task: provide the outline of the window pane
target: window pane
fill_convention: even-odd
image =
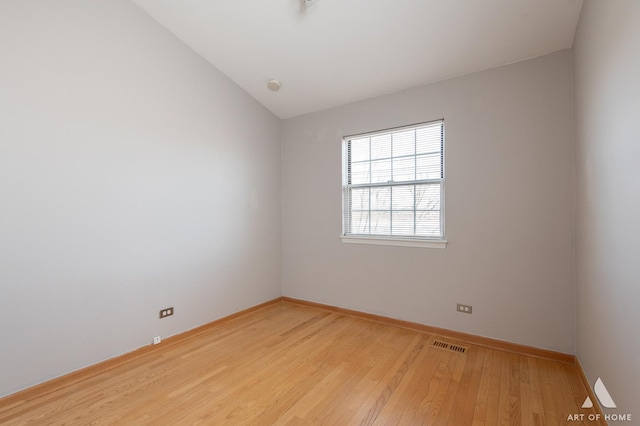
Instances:
[[[391,134],[384,134],[384,135],[371,136],[371,159],[374,160],[374,159],[389,158],[391,157]]]
[[[415,130],[411,129],[412,130],[394,133],[393,134],[393,142],[392,146],[393,152],[393,157],[411,155],[415,155]]]
[[[389,159],[387,160],[380,160],[371,162],[371,183],[385,183],[391,181],[391,160]]]
[[[369,160],[370,145],[369,144],[369,138],[363,138],[359,139],[354,139],[350,141],[351,147],[351,161],[354,162]]]
[[[371,211],[371,234],[380,235],[390,235],[391,228],[390,223],[390,219],[391,217],[390,212],[375,212]]]
[[[359,184],[370,183],[370,171],[369,173],[370,163],[365,161],[364,163],[356,163],[351,165],[351,184]]]
[[[427,179],[437,179],[441,178],[441,158],[439,153],[437,154],[425,155],[417,156],[416,161],[416,180]]]
[[[416,142],[417,154],[432,153],[441,151],[441,139],[442,123],[436,124],[416,129]]]
[[[415,180],[415,157],[409,157],[407,158],[393,159],[393,181],[396,182],[411,181]]]
[[[437,237],[441,236],[440,229],[440,211],[417,211],[416,214],[416,235],[423,236],[433,237]]]
[[[351,190],[351,211],[358,210],[369,210],[369,188],[357,188]]]
[[[352,212],[351,219],[351,233],[358,234],[369,234],[369,212]]]
[[[398,235],[407,236],[414,235],[414,211],[394,211],[392,215],[392,235]]]
[[[440,210],[440,184],[427,184],[425,185],[416,185],[415,194],[416,192],[416,210]]]
[[[383,187],[381,188],[371,188],[371,197],[370,202],[371,206],[371,210],[390,210],[391,200],[391,187]]]
[[[345,211],[343,217],[346,222],[344,228],[347,234],[431,238],[441,238],[444,232],[441,226],[443,202],[442,198],[443,169],[442,160],[444,121],[438,121],[415,126],[358,136],[344,142],[348,144],[347,170],[348,174],[343,192]],[[422,180],[428,180],[433,183],[417,184]]]
[[[414,186],[412,185],[410,186],[398,186],[392,187],[392,204],[394,212],[397,210],[414,210]]]

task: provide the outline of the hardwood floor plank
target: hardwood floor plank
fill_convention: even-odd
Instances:
[[[487,351],[485,348],[478,348],[471,346],[467,352],[467,360],[465,364],[465,369],[460,379],[460,385],[455,399],[452,405],[454,408],[449,420],[449,423],[453,425],[468,425],[472,424],[473,416],[478,398],[484,362]]]
[[[542,393],[543,389],[541,385],[537,360],[532,358],[527,358],[530,386],[531,397],[530,401],[532,418],[535,425],[540,424],[538,419],[544,418],[544,407],[542,397]]]
[[[463,425],[543,425],[563,424],[568,414],[596,412],[579,408],[587,392],[578,370],[573,365],[484,347],[402,327],[308,306],[284,302],[268,305],[191,332],[186,336],[139,352],[125,360],[108,362],[101,373],[96,366],[91,374],[80,374],[0,400],[0,425],[49,424],[53,425],[74,424],[156,425],[161,424],[275,424],[279,425],[338,424],[387,425],[392,424]],[[434,346],[434,339],[466,347],[465,354]]]
[[[416,358],[426,343],[426,339],[422,336],[418,335],[410,353],[404,358],[402,363],[395,369],[393,377],[387,382],[384,390],[380,393],[367,413],[360,422],[360,424],[365,425],[375,424],[378,417],[387,404],[413,364]]]
[[[509,362],[510,372],[508,384],[508,425],[522,425],[521,399],[520,392],[521,375],[520,370],[520,355],[509,354]]]
[[[397,424],[423,424],[427,413],[431,410],[436,390],[440,384],[441,375],[438,374],[438,369],[442,370],[442,364],[445,363],[449,354],[432,346],[432,338],[425,337],[426,342],[422,346],[418,355],[414,361],[415,365],[420,367],[405,374],[386,406],[381,412],[375,423],[380,425]]]
[[[426,417],[427,424],[440,425],[445,425],[449,423],[449,419],[453,412],[464,406],[453,406],[460,391],[463,376],[467,363],[473,363],[473,358],[469,359],[468,355],[466,356],[461,354],[456,358],[452,358],[450,362],[451,374],[445,385],[444,392],[442,392],[442,402],[439,411],[432,411],[431,415]]]
[[[357,356],[351,356],[344,360],[346,367],[342,375],[334,379],[329,387],[318,386],[313,393],[304,396],[309,401],[301,401],[299,405],[308,407],[304,413],[304,418],[316,424],[345,424],[341,417],[351,417],[359,407],[358,403],[361,393],[371,379],[367,380],[368,377],[381,375],[379,361],[384,355],[384,349],[380,347],[383,341],[389,337],[387,333],[384,333],[381,326],[376,323],[376,327],[369,329],[370,333],[359,333],[355,349]],[[342,412],[327,409],[327,407],[340,406],[345,407]]]
[[[521,356],[519,357],[520,379],[520,400],[521,420],[523,426],[533,426],[534,422],[531,402],[532,394],[531,383],[529,375],[529,366],[527,361],[527,357]]]
[[[472,425],[484,425],[487,414],[489,398],[492,389],[490,380],[492,367],[495,357],[496,351],[492,350],[486,350],[487,353],[484,359],[481,375],[481,381],[472,418]],[[497,390],[494,385],[493,389],[496,393]]]
[[[506,374],[507,370],[507,353],[494,351],[494,362],[492,364],[488,379],[489,379],[489,387],[490,391],[488,396],[486,417],[484,422],[488,425],[493,425],[504,424],[500,421],[501,415],[501,397],[504,401],[504,390],[503,374]]]
[[[334,415],[337,419],[335,424],[358,424],[365,414],[369,412],[378,395],[382,392],[391,378],[409,354],[416,342],[418,338],[415,334],[409,332],[405,333],[394,333],[387,338],[384,343],[376,344],[376,356],[368,360],[373,367],[370,372],[361,382],[360,391],[357,395],[354,395],[350,398],[353,400],[348,409],[341,412],[334,411]]]

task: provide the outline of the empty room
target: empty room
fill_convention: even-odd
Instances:
[[[640,315],[634,305],[640,298],[640,167],[640,2],[636,0],[373,0],[213,0],[0,0],[0,425],[239,425],[565,425],[640,424]]]

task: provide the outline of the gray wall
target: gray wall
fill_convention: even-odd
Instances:
[[[602,1],[585,0],[574,47],[575,79],[577,226],[576,260],[577,270],[577,353],[592,384],[600,376],[618,407],[614,412],[633,413],[637,423],[640,389],[640,369],[638,365],[640,316],[637,305],[640,300],[640,276],[638,265],[640,252],[640,2],[633,0]]]
[[[573,125],[572,58],[570,50],[551,55],[284,121],[282,151],[283,294],[288,296],[564,352],[574,353],[575,311],[573,245],[573,197],[572,174]],[[341,242],[341,136],[431,120],[444,117],[446,124],[446,232],[449,243],[445,250],[347,244]],[[456,302],[473,304],[473,315],[456,313]]]
[[[280,246],[280,120],[128,1],[37,0],[3,0],[0,9],[0,396],[151,343],[154,335],[169,336],[281,295]],[[158,309],[175,305],[176,316],[159,321]]]

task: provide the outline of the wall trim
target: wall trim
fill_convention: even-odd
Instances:
[[[576,369],[583,383],[583,384],[587,391],[588,395],[591,400],[593,404],[593,408],[595,409],[596,413],[600,415],[600,418],[604,420],[604,412],[597,397],[595,395],[591,384],[590,384],[582,365],[576,356]],[[600,423],[605,425],[606,423]]]
[[[46,381],[0,398],[0,406],[6,406],[37,397],[41,397],[53,392],[81,382],[113,369],[150,353],[156,352],[197,337],[215,327],[250,313],[281,302],[283,298],[279,297],[231,314],[184,332],[163,339],[161,344],[144,346],[132,351]]]
[[[537,358],[555,361],[571,365],[576,364],[576,356],[574,355],[505,341],[471,334],[412,322],[397,319],[329,305],[283,296],[282,298],[283,302],[321,309],[350,316],[396,326],[412,330],[436,335],[484,347]]]

